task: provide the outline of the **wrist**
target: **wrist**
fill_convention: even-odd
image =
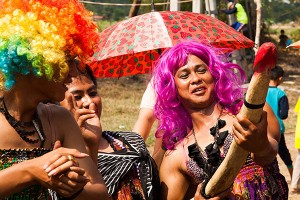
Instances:
[[[32,161],[34,160],[26,160],[22,162],[19,167],[23,170],[22,174],[24,174],[23,176],[23,180],[31,185],[33,184],[37,184],[39,182],[37,177],[36,176],[37,173],[36,172],[40,170],[36,169],[37,165]],[[46,172],[45,173],[44,171],[45,175],[47,175]]]
[[[265,150],[259,152],[251,153],[251,158],[252,156],[253,161],[261,165],[265,165],[271,163],[274,159],[276,156],[276,154],[274,154],[274,151],[271,145],[269,144],[265,146],[267,147],[263,149]]]
[[[80,194],[83,190],[83,188],[71,196],[69,197],[62,197],[62,200],[71,200],[75,199],[79,194],[80,196]]]

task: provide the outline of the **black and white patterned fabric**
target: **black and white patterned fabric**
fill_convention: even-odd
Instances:
[[[108,190],[109,195],[113,194],[118,186],[119,181],[134,167],[136,168],[139,178],[141,182],[144,193],[147,199],[158,199],[159,193],[160,184],[157,167],[154,161],[150,155],[142,138],[140,135],[134,132],[120,132],[104,131],[102,134],[104,138],[105,138],[109,141],[113,140],[119,142],[119,145],[124,145],[123,149],[112,153],[108,153],[98,152],[98,160],[97,165],[99,171],[102,175]]]

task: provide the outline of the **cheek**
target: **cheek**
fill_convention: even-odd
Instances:
[[[100,97],[98,98],[97,99],[97,100],[95,104],[97,105],[99,117],[101,117],[102,109],[102,102]]]
[[[97,107],[100,113],[102,109],[102,101],[100,97],[96,97],[94,98],[93,98],[92,102],[93,100],[93,102]]]
[[[179,92],[179,90],[186,90],[184,89],[188,88],[188,81],[180,79],[175,79],[175,85]]]
[[[97,107],[101,107],[102,105],[101,98],[99,97],[94,97],[93,99],[92,97],[92,101]]]
[[[189,85],[182,82],[177,86],[177,91],[180,96],[186,95],[189,94]]]

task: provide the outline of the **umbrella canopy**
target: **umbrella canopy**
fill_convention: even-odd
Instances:
[[[292,47],[296,48],[300,48],[300,40],[298,41],[293,43],[286,48]]]
[[[224,51],[229,51],[234,49],[247,48],[251,48],[255,43],[223,22],[215,18],[202,14],[178,11],[163,11],[161,12],[152,12],[141,15],[119,22],[100,33],[100,42],[97,51],[90,61],[90,65],[96,77],[116,77],[147,73],[151,71],[155,60],[159,57],[160,53],[165,49],[173,46],[182,40],[191,39],[200,41],[222,49]]]

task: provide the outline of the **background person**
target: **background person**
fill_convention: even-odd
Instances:
[[[102,131],[100,119],[102,108],[101,98],[97,91],[97,83],[90,68],[86,64],[78,68],[78,72],[76,76],[72,78],[72,82],[68,84],[68,90],[66,93],[66,98],[60,104],[70,110],[82,131],[82,134],[86,142],[87,149],[97,164],[99,172],[101,173],[108,188],[109,194],[111,199],[139,199],[159,199],[160,191],[160,185],[158,171],[154,162],[150,156],[142,137],[138,134],[134,132],[116,131]]]
[[[279,42],[279,46],[283,48],[286,48],[288,40],[289,39],[287,35],[286,35],[284,30],[283,29],[280,31]]]
[[[299,187],[300,173],[300,99],[299,97],[294,110],[297,114],[297,118],[295,136],[295,148],[298,149],[298,153],[294,164],[294,169],[291,182],[291,192],[294,193],[299,193],[300,191]]]
[[[96,25],[90,19],[90,13],[77,1],[44,1],[26,0],[18,1],[0,0],[0,88],[2,96],[0,100],[0,182],[0,199],[46,199],[57,198],[56,193],[61,196],[79,199],[108,199],[108,194],[103,180],[91,158],[86,153],[85,146],[79,129],[75,121],[68,111],[61,107],[54,105],[46,105],[42,102],[55,101],[61,101],[67,88],[65,84],[70,82],[74,67],[73,58],[77,56],[81,58],[87,57],[92,54],[95,43],[98,36]]]
[[[156,133],[156,137],[162,137],[163,144],[168,150],[165,154],[160,169],[160,176],[162,187],[162,199],[188,199],[194,196],[197,186],[210,178],[226,154],[233,139],[239,145],[250,153],[244,165],[235,179],[229,199],[287,199],[288,193],[288,187],[284,177],[279,172],[278,164],[276,159],[278,142],[280,137],[279,126],[275,116],[268,104],[264,105],[264,112],[260,122],[256,124],[251,123],[247,118],[237,115],[241,106],[244,93],[241,87],[245,77],[241,68],[235,64],[224,62],[225,58],[210,47],[191,41],[186,41],[175,46],[163,54],[157,64],[154,71],[154,87],[157,97],[154,112],[160,123]]]
[[[151,129],[156,119],[154,115],[154,107],[156,99],[152,84],[152,78],[151,80],[148,84],[146,89],[142,97],[138,118],[134,125],[133,130],[133,131],[139,133],[143,138],[145,142],[148,139]],[[158,167],[159,168],[164,155],[166,149],[163,147],[161,138],[156,138],[155,141],[154,149],[152,155],[152,156],[156,163]]]
[[[151,84],[151,80],[148,84],[146,89],[142,97],[138,118],[135,124],[134,123],[133,131],[139,133],[143,138],[146,141],[149,136],[151,129],[155,121],[155,117],[153,113],[153,110],[155,102],[155,93]]]
[[[240,32],[245,28],[248,23],[248,17],[246,12],[243,7],[240,3],[236,2],[233,0],[228,0],[228,9],[226,9],[220,10],[226,14],[234,14],[235,12],[236,18],[236,22],[230,25],[237,31]]]
[[[276,67],[272,69],[270,73],[270,79],[268,91],[267,95],[266,100],[271,107],[276,116],[277,119],[280,125],[280,131],[281,135],[279,143],[278,152],[278,153],[280,157],[284,162],[289,172],[291,179],[292,179],[293,170],[293,166],[291,156],[289,150],[286,145],[284,133],[285,132],[285,128],[283,120],[288,118],[289,104],[288,99],[286,93],[281,89],[277,87],[283,82],[284,70],[279,66],[274,66]]]

